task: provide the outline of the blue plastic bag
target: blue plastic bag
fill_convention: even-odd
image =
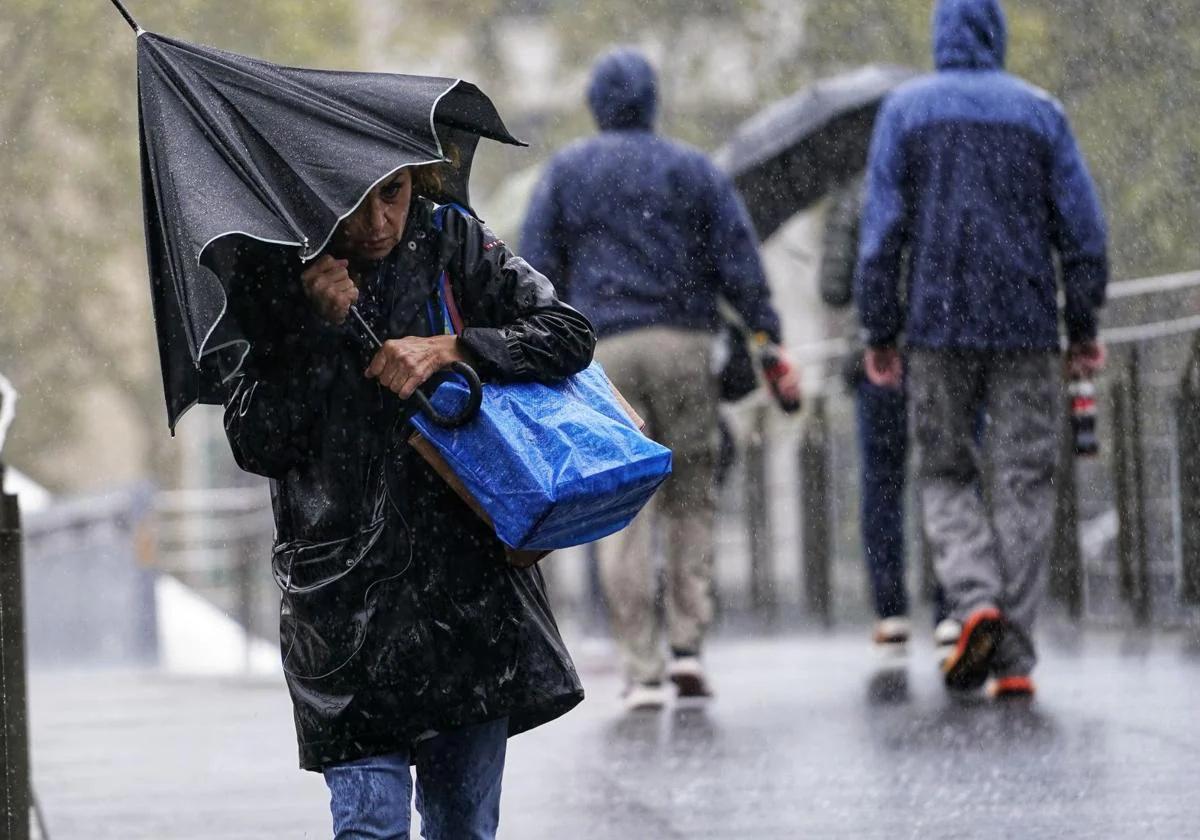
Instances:
[[[671,451],[642,434],[622,407],[599,363],[594,363],[585,370],[558,383],[486,384],[479,416],[459,429],[443,429],[418,413],[410,422],[434,447],[492,522],[499,539],[510,548],[525,551],[547,551],[591,542],[626,527],[671,472]],[[465,399],[466,386],[454,379],[441,385],[430,400],[439,411],[450,412]]]

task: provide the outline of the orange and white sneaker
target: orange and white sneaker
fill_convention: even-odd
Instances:
[[[1004,618],[996,607],[983,607],[972,612],[965,620],[956,646],[941,665],[946,687],[953,691],[970,691],[980,688],[987,680],[991,661],[1004,628]]]
[[[989,695],[995,699],[1009,699],[1032,698],[1035,693],[1035,684],[1029,675],[1010,675],[994,679],[989,687]]]

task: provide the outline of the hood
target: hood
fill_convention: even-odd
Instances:
[[[618,48],[602,56],[595,64],[587,91],[587,101],[600,130],[623,129],[652,129],[657,109],[656,73],[646,58],[639,50],[630,48]]]
[[[1007,31],[1004,12],[999,0],[938,0],[933,17],[933,39],[935,64],[938,69],[998,69],[1004,66],[1006,49]]]

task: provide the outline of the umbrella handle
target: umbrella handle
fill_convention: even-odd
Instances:
[[[482,386],[476,371],[465,362],[457,361],[451,364],[451,369],[466,380],[469,392],[465,404],[452,414],[443,414],[432,405],[426,395],[420,390],[415,391],[412,398],[433,423],[443,428],[452,429],[460,427],[472,420],[479,412],[482,402]]]
[[[437,410],[422,391],[418,390],[405,402],[414,401],[418,410],[424,412],[434,424],[444,428],[451,429],[463,426],[477,415],[482,403],[482,384],[475,370],[465,362],[455,360],[450,368],[466,380],[469,393],[465,404],[452,414],[444,414]],[[372,349],[377,350],[382,347],[382,343],[355,307],[351,305],[350,313],[357,325],[360,339]]]

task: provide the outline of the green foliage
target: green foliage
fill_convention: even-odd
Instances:
[[[1049,90],[1064,102],[1099,186],[1110,222],[1114,271],[1120,278],[1200,268],[1200,119],[1200,88],[1194,82],[1200,62],[1200,7],[1182,0],[1131,2],[1127,0],[1026,0],[1005,3],[1010,25],[1009,66],[1016,73]],[[809,10],[811,59],[820,73],[868,62],[888,61],[920,67],[930,66],[930,0],[813,0]]]
[[[37,455],[67,444],[85,421],[79,394],[89,385],[110,385],[126,399],[146,438],[153,443],[150,466],[164,478],[170,458],[152,328],[142,234],[136,98],[135,37],[107,0],[6,0],[0,7],[0,54],[4,55],[4,89],[0,97],[0,142],[5,166],[0,170],[0,238],[0,314],[0,368],[22,392],[21,410],[5,454],[37,472]],[[146,29],[281,61],[354,61],[356,24],[350,0],[305,3],[303,16],[290,0],[176,0],[170,4],[129,3],[130,10]]]

